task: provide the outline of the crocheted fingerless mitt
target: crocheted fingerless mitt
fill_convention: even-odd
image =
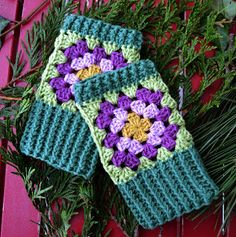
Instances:
[[[139,60],[139,52],[142,41],[142,37],[141,33],[134,30],[124,28],[81,16],[70,15],[66,17],[60,33],[55,42],[55,49],[50,58],[43,74],[41,83],[36,95],[36,100],[33,105],[27,122],[21,142],[21,151],[25,154],[40,159],[57,168],[88,178],[93,174],[98,158],[98,152],[90,134],[89,129],[87,125],[82,118],[75,104],[74,95],[74,84],[84,80],[95,75],[122,68],[135,61]]]
[[[144,60],[127,66],[127,67],[94,77],[75,85],[75,95],[78,108],[88,124],[100,154],[100,158],[104,168],[118,187],[127,204],[140,224],[145,228],[153,228],[184,214],[208,204],[217,196],[218,189],[206,172],[194,147],[192,137],[185,127],[183,118],[177,110],[175,100],[168,94],[168,89],[155,69],[154,64],[148,60]]]

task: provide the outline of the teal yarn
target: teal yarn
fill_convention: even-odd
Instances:
[[[119,48],[122,46],[126,46],[135,48],[136,49],[140,50],[142,42],[142,36],[141,32],[131,29],[121,27],[121,26],[109,24],[102,21],[89,18],[83,16],[79,16],[72,14],[68,16],[67,16],[64,22],[62,29],[65,31],[70,30],[75,32],[79,32],[82,37],[89,35],[101,41],[111,42],[116,44]]]
[[[128,87],[133,84],[136,84],[142,80],[150,76],[158,74],[156,71],[155,66],[153,62],[149,60],[141,60],[138,62],[130,64],[126,67],[113,71],[108,72],[104,74],[99,74],[93,77],[88,80],[81,81],[75,85],[75,95],[77,104],[82,104],[87,101],[95,99],[99,99],[102,98],[104,93],[108,92],[116,92],[120,91],[124,87]]]
[[[79,113],[74,113],[64,110],[60,106],[53,107],[46,104],[39,100],[36,100],[32,106],[20,145],[21,152],[27,155],[43,161],[54,167],[76,175],[82,176],[83,178],[88,179],[91,177],[95,169],[98,159],[98,153],[89,131],[88,127]]]
[[[89,127],[98,149],[102,165],[120,191],[125,201],[140,225],[147,229],[151,229],[184,214],[210,204],[213,199],[217,198],[219,191],[217,187],[204,169],[197,151],[194,147],[193,139],[190,133],[186,130],[184,120],[177,108],[177,104],[170,95],[167,87],[156,70],[154,64],[149,60],[141,60],[126,67],[103,74],[97,75],[75,85],[75,94],[76,104]],[[152,140],[155,131],[157,135]]]
[[[141,33],[135,30],[127,29],[100,21],[82,16],[74,15],[67,15],[54,44],[54,51],[50,56],[47,64],[43,73],[40,85],[36,95],[36,100],[33,105],[22,137],[20,146],[21,152],[28,156],[36,158],[46,162],[50,165],[54,167],[88,179],[93,175],[98,159],[98,152],[92,138],[88,127],[75,104],[74,93],[74,84],[93,76],[96,73],[106,73],[106,71],[120,68],[139,60],[139,51],[141,47],[142,39]]]
[[[176,152],[173,156],[165,162],[159,161],[152,169],[144,170],[138,173],[136,177],[127,182],[122,184],[117,185],[127,204],[132,211],[135,217],[142,226],[147,229],[152,229],[186,213],[199,209],[204,206],[209,205],[213,199],[217,198],[218,192],[219,192],[218,188],[207,174],[202,164],[198,153],[194,147],[192,147],[182,152]]]

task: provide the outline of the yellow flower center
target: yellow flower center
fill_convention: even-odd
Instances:
[[[129,138],[133,137],[136,140],[140,142],[142,142],[146,141],[148,137],[146,133],[150,128],[151,127],[151,123],[149,119],[147,118],[139,118],[141,117],[137,114],[133,112],[128,114],[128,122],[127,122],[122,130],[122,135],[125,137],[129,137]]]
[[[76,76],[81,80],[83,80],[93,76],[97,74],[101,73],[101,70],[99,66],[97,65],[91,65],[90,67],[86,69],[82,69],[77,72]]]

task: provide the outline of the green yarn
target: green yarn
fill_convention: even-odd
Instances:
[[[132,211],[139,224],[148,229],[152,229],[184,214],[210,204],[214,198],[215,200],[219,192],[218,188],[207,174],[200,160],[199,155],[194,147],[192,147],[182,152],[175,152],[172,157],[164,162],[159,161],[150,169],[143,169],[136,177],[125,183],[118,184],[118,187],[122,195],[128,206]]]
[[[140,83],[142,86],[147,88],[151,90],[160,90],[160,91],[168,93],[169,91],[169,90],[166,84],[164,83],[159,74],[154,74],[149,77],[149,78],[145,80],[140,82]]]
[[[53,90],[49,89],[45,82],[49,82],[51,78],[59,76],[59,74],[55,66],[55,65],[67,62],[62,50],[76,43],[80,39],[82,39],[81,34],[73,32],[69,30],[65,31],[61,30],[59,35],[56,40],[54,44],[55,48],[53,52],[50,56],[46,67],[42,75],[42,82],[39,89],[37,93],[37,98],[41,98],[44,102],[49,104],[55,106],[59,103],[56,103],[54,94]],[[93,50],[96,45],[100,44],[105,50],[108,54],[120,48],[115,43],[109,42],[102,42],[92,36],[86,35],[85,38],[88,45],[89,49]],[[129,63],[139,60],[139,50],[123,45],[121,48],[122,53]],[[70,103],[66,102],[62,103],[62,108],[72,112],[76,112],[77,110],[76,106],[74,101],[70,101]]]
[[[113,151],[103,146],[103,139],[105,138],[106,132],[105,130],[99,129],[94,125],[95,120],[98,115],[99,110],[99,106],[102,100],[100,99],[91,99],[90,101],[84,102],[80,105],[79,103],[76,104],[80,111],[82,116],[84,117],[91,131],[93,137],[98,149],[101,158],[101,162],[104,168],[109,174],[114,183],[117,184],[128,182],[132,178],[137,175],[138,172],[142,170],[149,169],[155,166],[156,162],[165,161],[172,158],[174,153],[167,150],[166,148],[162,147],[158,149],[158,153],[155,162],[151,161],[146,158],[142,157],[140,159],[141,164],[139,166],[137,171],[134,171],[127,167],[121,168],[110,164],[113,155]],[[168,120],[170,124],[176,124],[180,126],[180,128],[176,136],[176,147],[175,151],[181,152],[189,148],[193,145],[192,135],[188,132],[184,126],[184,121],[182,117],[176,108],[177,105],[173,98],[168,94],[168,89],[158,74],[153,74],[155,75],[148,76],[139,82],[143,86],[149,89],[158,90],[161,88],[165,90],[165,93],[161,102],[164,107],[166,105],[172,108],[172,113]],[[118,90],[114,87],[109,91],[103,94],[103,98],[112,103],[117,104],[119,92],[131,97],[131,98],[135,97],[135,93],[138,87],[138,84],[132,84],[134,85],[122,87],[118,93],[114,91]]]

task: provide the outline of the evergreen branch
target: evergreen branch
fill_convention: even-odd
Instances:
[[[34,9],[29,15],[22,20],[18,22],[13,26],[1,34],[0,33],[0,38],[1,38],[7,34],[14,30],[20,26],[25,24],[29,22],[35,14],[36,14],[47,4],[49,0],[44,0],[41,4]]]
[[[19,101],[23,99],[21,98],[9,97],[1,95],[0,94],[0,99],[2,99],[8,101]]]
[[[229,216],[235,204],[233,200],[235,191],[232,187],[236,180],[234,167],[235,158],[232,153],[236,143],[234,133],[233,120],[235,111],[232,106],[234,99],[228,96],[236,89],[234,85],[236,50],[233,46],[236,40],[232,35],[224,51],[219,46],[221,36],[217,30],[217,22],[223,22],[224,17],[210,8],[209,1],[196,1],[192,14],[187,22],[181,17],[186,10],[185,1],[181,1],[178,6],[174,0],[168,1],[167,6],[162,1],[157,7],[154,0],[144,1],[133,0],[128,2],[124,0],[111,0],[100,5],[94,0],[89,8],[86,4],[82,13],[87,16],[103,20],[107,22],[141,30],[143,34],[144,42],[141,54],[142,58],[149,58],[153,60],[169,88],[172,96],[178,100],[178,89],[180,85],[184,88],[184,99],[183,108],[187,127],[191,128],[196,142],[208,170],[222,190],[227,193],[226,202],[226,216]],[[19,145],[27,115],[34,98],[34,92],[40,81],[40,77],[54,48],[54,43],[65,15],[77,7],[80,14],[80,3],[73,4],[71,0],[67,5],[61,0],[51,1],[51,3],[47,16],[44,16],[40,22],[34,24],[32,30],[27,33],[23,46],[29,60],[31,68],[24,75],[20,75],[24,66],[19,53],[14,64],[11,64],[13,71],[13,78],[2,92],[5,98],[1,98],[4,105],[1,114],[7,117],[5,121],[0,121],[1,137],[14,144],[15,152],[10,146],[6,149],[0,148],[0,152],[6,161],[17,169],[17,173],[23,177],[29,195],[32,199],[34,206],[40,211],[42,218],[41,227],[45,236],[66,236],[69,228],[71,217],[83,208],[85,221],[82,236],[100,236],[111,217],[115,220],[128,236],[137,236],[137,223],[132,214],[124,202],[117,188],[102,168],[98,167],[94,178],[88,182],[84,181],[80,178],[53,168],[44,163],[21,154]],[[224,78],[223,85],[207,105],[201,104],[201,98],[208,87],[219,78]],[[192,94],[190,77],[200,71],[204,78],[198,92]],[[205,58],[205,53],[216,48],[218,52],[211,58]],[[27,82],[26,88],[15,87],[16,82],[20,80]],[[172,61],[179,58],[179,63],[173,67],[169,66]],[[8,98],[22,98],[22,100],[8,100]],[[195,47],[200,44],[200,50],[196,52]],[[176,24],[177,30],[173,29],[172,25]],[[225,171],[221,168],[224,163]],[[15,125],[16,132],[12,132]],[[223,172],[225,179],[221,176]]]

